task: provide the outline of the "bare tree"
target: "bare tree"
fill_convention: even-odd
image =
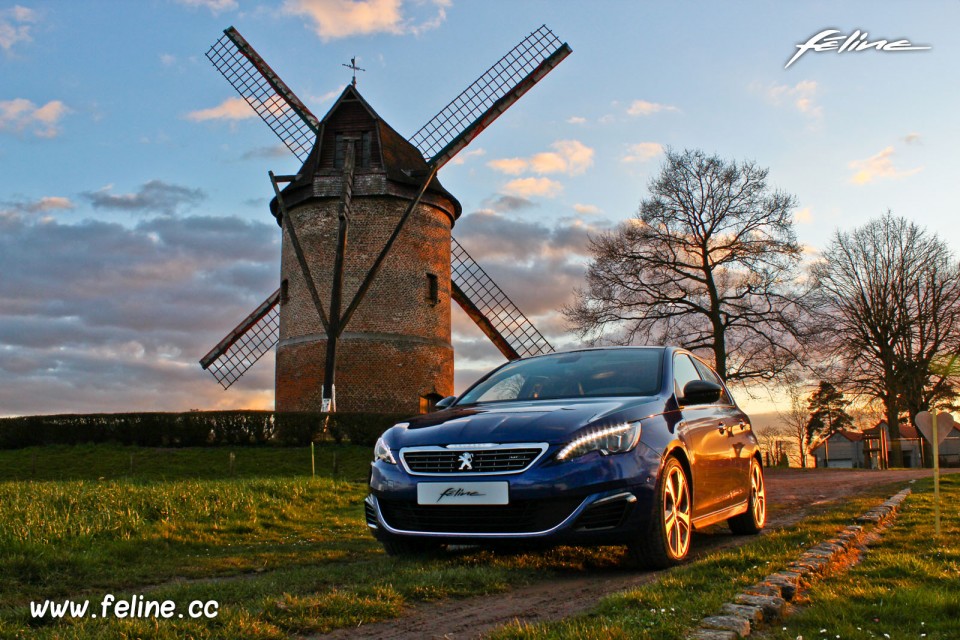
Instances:
[[[951,376],[938,366],[945,357],[960,352],[960,267],[947,245],[936,235],[909,221],[889,213],[848,233],[837,232],[819,261],[812,266],[813,288],[812,303],[818,318],[813,332],[826,362],[834,367],[834,377],[853,390],[883,402],[892,440],[893,466],[901,465],[899,422],[904,412],[911,422],[918,412],[952,395]]]
[[[801,383],[792,379],[785,388],[789,401],[789,406],[777,411],[783,426],[783,432],[796,444],[797,452],[794,456],[794,460],[799,467],[806,468],[809,451],[809,442],[807,436],[807,427],[810,417],[810,413],[808,409],[808,398],[810,394],[806,391]]]
[[[641,203],[638,217],[612,231],[590,238],[593,260],[588,269],[586,288],[577,290],[575,302],[563,310],[569,322],[582,338],[619,342],[677,343],[712,358],[719,374],[729,381],[766,381],[780,379],[798,354],[797,332],[799,311],[797,297],[790,287],[801,253],[793,228],[794,197],[767,185],[768,170],[750,162],[726,161],[697,150],[669,151],[659,175],[649,185],[650,196]]]
[[[789,466],[790,461],[795,458],[789,445],[792,441],[788,428],[784,423],[765,424],[762,428],[756,427],[755,431],[761,451],[764,457],[766,466],[779,466],[783,464]]]
[[[849,413],[853,417],[855,426],[858,430],[862,431],[872,428],[885,418],[885,409],[883,404],[876,398],[871,396],[862,395],[853,399]]]

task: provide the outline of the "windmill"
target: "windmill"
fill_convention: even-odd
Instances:
[[[281,286],[199,361],[226,390],[264,354],[277,345],[277,410],[335,410],[334,375],[350,390],[348,403],[341,392],[341,410],[356,410],[372,404],[385,412],[425,411],[452,389],[449,300],[455,300],[508,360],[554,350],[550,343],[450,233],[461,206],[438,182],[436,172],[572,52],[544,25],[522,40],[406,141],[382,120],[358,92],[354,78],[322,121],[313,114],[232,26],[210,49],[206,56],[304,165],[295,176],[270,176],[276,196],[270,207],[283,231]],[[420,296],[417,269],[426,272],[426,295]],[[397,392],[391,397],[380,392],[392,385]],[[323,372],[315,365],[324,360]]]

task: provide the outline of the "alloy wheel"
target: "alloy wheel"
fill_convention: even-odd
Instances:
[[[668,469],[663,491],[663,524],[665,532],[666,541],[671,554],[676,558],[683,558],[689,549],[691,533],[691,503],[688,484],[682,468],[678,465],[673,465]]]
[[[751,496],[753,511],[753,515],[757,526],[762,527],[765,522],[766,499],[764,481],[762,471],[759,464],[753,462],[751,473]]]

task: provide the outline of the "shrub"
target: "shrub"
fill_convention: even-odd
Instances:
[[[338,444],[346,440],[355,444],[372,446],[383,431],[406,416],[372,413],[277,413],[269,411],[192,411],[184,413],[167,413],[73,414],[0,418],[0,448],[9,449],[57,444],[74,444],[111,442],[125,445],[182,447],[218,445],[260,445],[271,443],[286,445],[305,445],[324,436],[325,430]]]

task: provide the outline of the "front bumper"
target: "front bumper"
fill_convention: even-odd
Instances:
[[[591,453],[578,460],[561,463],[551,462],[549,452],[543,462],[519,474],[493,477],[471,476],[470,481],[508,481],[510,501],[508,505],[419,505],[416,485],[420,482],[446,479],[452,482],[465,481],[463,474],[427,478],[410,475],[401,466],[378,462],[372,466],[371,491],[365,502],[366,523],[377,539],[418,538],[453,544],[481,544],[502,541],[523,541],[553,544],[615,544],[630,541],[646,523],[652,511],[655,484],[661,461],[659,455],[641,444],[631,453],[607,456]]]

